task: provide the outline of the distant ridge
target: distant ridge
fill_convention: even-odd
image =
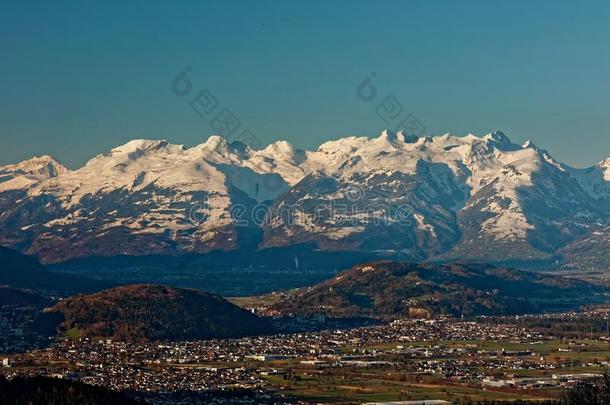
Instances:
[[[27,307],[42,308],[50,305],[52,301],[29,291],[4,286],[0,286],[0,307]]]
[[[111,283],[91,279],[83,277],[61,274],[51,273],[34,258],[29,256],[24,255],[14,250],[0,246],[0,286],[3,285],[21,289],[27,289],[42,293],[66,295],[78,293],[97,291],[111,286]]]
[[[472,134],[414,137],[404,132],[384,131],[376,137],[348,137],[323,143],[315,151],[300,150],[282,140],[259,150],[214,135],[199,145],[188,148],[161,140],[136,139],[93,158],[85,166],[71,171],[61,167],[51,158],[0,168],[0,173],[8,173],[0,185],[0,243],[38,257],[47,264],[94,256],[181,255],[187,253],[276,248],[309,244],[322,251],[382,251],[415,260],[467,260],[487,262],[550,262],[570,260],[577,249],[564,249],[571,244],[587,245],[596,232],[606,233],[610,224],[610,164],[608,159],[586,169],[575,169],[554,159],[548,151],[530,142],[515,144],[501,130],[479,137]]]
[[[554,310],[574,309],[584,304],[602,300],[604,289],[581,281],[560,277],[477,264],[418,264],[383,261],[359,265],[315,286],[298,289],[270,308],[282,315],[309,316],[320,314],[337,317],[365,316],[386,319],[409,317],[428,317],[442,315],[460,316],[495,315],[507,315]]]

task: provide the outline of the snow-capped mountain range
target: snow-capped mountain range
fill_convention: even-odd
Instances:
[[[324,143],[313,151],[298,150],[283,140],[259,150],[215,136],[191,149],[157,140],[133,140],[91,160],[77,170],[68,170],[49,155],[0,168],[0,244],[34,255],[49,263],[89,256],[204,253],[214,250],[262,249],[303,244],[322,250],[395,252],[413,259],[538,260],[550,259],[570,246],[607,230],[610,223],[610,158],[588,169],[574,169],[553,159],[549,153],[530,142],[518,146],[499,130],[483,137],[446,135],[418,138],[385,130],[377,137],[349,137]]]

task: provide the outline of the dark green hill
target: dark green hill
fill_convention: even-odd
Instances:
[[[21,376],[8,381],[0,374],[0,403],[8,405],[35,404],[59,404],[66,405],[87,404],[110,405],[131,405],[142,404],[140,402],[129,399],[122,394],[105,388],[67,380],[38,376],[26,378]]]
[[[0,286],[0,307],[27,307],[42,308],[51,304],[52,301],[40,295],[27,291],[4,286]]]
[[[113,285],[109,282],[96,280],[78,276],[59,274],[50,272],[34,258],[29,256],[24,255],[14,250],[0,246],[0,285],[5,285],[16,288],[30,289],[39,292],[58,294],[65,295],[98,291]]]
[[[125,341],[188,340],[238,337],[270,333],[272,328],[267,321],[231,303],[219,296],[197,290],[183,289],[157,285],[128,285],[105,290],[95,294],[71,297],[63,300],[47,311],[48,316],[59,315],[64,318],[58,328],[59,332],[72,337],[105,337]]]
[[[581,281],[542,274],[475,264],[419,264],[388,262],[377,262],[357,266],[313,287],[301,289],[271,307],[284,315],[303,315],[324,314],[332,316],[368,316],[388,319],[409,316],[424,317],[441,314],[458,316],[514,314],[574,308],[585,303],[601,301],[601,288]]]

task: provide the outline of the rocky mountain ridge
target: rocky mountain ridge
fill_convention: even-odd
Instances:
[[[216,250],[260,249],[310,244],[321,250],[394,252],[415,260],[434,259],[448,260],[519,261],[553,260],[567,246],[606,231],[610,214],[610,158],[588,169],[575,169],[559,162],[530,141],[518,146],[499,130],[479,138],[471,134],[461,137],[450,135],[418,138],[385,130],[377,137],[349,137],[324,143],[313,151],[300,150],[281,140],[259,150],[214,135],[202,144],[189,148],[156,140],[134,140],[95,157],[78,169],[70,171],[49,158],[0,168],[0,244],[40,257],[45,262],[59,262],[91,256],[204,253]]]

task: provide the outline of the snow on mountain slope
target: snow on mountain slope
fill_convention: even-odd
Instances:
[[[601,162],[597,165],[603,173],[603,177],[606,182],[610,182],[610,158],[607,158]]]
[[[0,166],[0,191],[23,188],[35,183],[43,179],[54,177],[69,172],[69,170],[51,156],[45,155],[37,157],[12,165]]]
[[[13,246],[51,262],[92,255],[204,252],[216,249],[240,249],[246,240],[262,248],[311,243],[324,250],[381,250],[399,252],[417,259],[444,257],[492,260],[545,258],[589,231],[592,224],[606,223],[610,214],[610,159],[590,169],[577,170],[560,163],[530,141],[518,146],[499,130],[481,137],[470,134],[460,137],[449,134],[417,139],[402,132],[383,131],[378,137],[349,137],[324,143],[312,151],[300,150],[282,140],[259,150],[215,136],[191,149],[157,140],[133,140],[87,162],[83,167],[71,172],[47,156],[0,169],[0,244]],[[260,208],[266,206],[267,217],[260,218]],[[252,221],[255,210],[258,221]]]
[[[199,191],[222,194],[227,194],[227,171],[234,184],[242,184],[245,192],[258,201],[275,198],[279,190],[263,189],[269,182],[263,180],[267,177],[277,178],[275,174],[258,173],[251,170],[239,172],[229,169],[239,165],[240,159],[232,153],[223,138],[211,136],[206,143],[187,150],[181,145],[173,145],[163,141],[135,140],[111,150],[108,155],[99,155],[87,162],[84,167],[31,187],[28,191],[29,195],[46,194],[64,198],[66,206],[78,204],[84,196],[122,189],[132,192],[138,192],[152,186],[162,189],[172,189],[181,194]],[[250,186],[260,182],[258,191]]]
[[[592,167],[584,169],[576,169],[568,168],[572,176],[577,179],[582,188],[592,197],[600,203],[610,209],[610,158],[604,160]]]
[[[164,253],[176,250],[203,251],[220,248],[236,248],[237,232],[234,228],[230,211],[233,203],[253,204],[274,198],[288,187],[278,174],[272,173],[258,173],[246,167],[239,166],[240,159],[221,137],[211,137],[207,142],[190,149],[163,141],[135,140],[113,149],[106,155],[97,155],[80,169],[41,181],[26,184],[21,190],[14,189],[0,194],[0,222],[8,231],[2,234],[2,243],[17,246],[24,244],[28,252],[44,256],[56,261],[76,255],[134,253]],[[81,250],[65,249],[76,241]],[[124,245],[112,243],[112,238],[125,241]],[[135,242],[129,241],[133,235]]]
[[[445,257],[455,258],[465,254],[474,259],[482,259],[493,257],[504,260],[525,260],[547,258],[553,255],[556,250],[573,239],[585,233],[590,225],[607,216],[582,189],[576,180],[566,172],[549,163],[539,151],[532,149],[518,154],[524,154],[527,158],[507,163],[499,173],[491,175],[483,180],[485,185],[473,194],[463,209],[459,212],[460,226],[464,233],[461,241]]]
[[[327,162],[321,171],[327,178],[308,178],[301,193],[299,184],[294,186],[290,195],[285,195],[275,202],[277,210],[289,206],[306,207],[299,217],[311,219],[305,224],[287,223],[276,216],[265,229],[265,246],[312,241],[328,249],[345,248],[338,240],[352,247],[399,250],[426,257],[454,250],[461,257],[476,255],[482,258],[545,257],[574,237],[586,231],[587,224],[604,216],[566,170],[544,151],[529,142],[522,146],[513,144],[505,134],[496,131],[481,138],[471,135],[460,137],[449,135],[421,138],[414,142],[406,142],[404,134],[385,131],[377,138],[352,137],[325,143],[308,156],[302,167],[313,162]],[[332,217],[316,216],[315,211],[326,200],[339,201],[343,211],[334,214],[351,221],[350,232],[337,232],[349,228]],[[405,206],[412,210],[411,220],[398,225],[393,213],[404,213]],[[381,208],[391,222],[381,227],[372,225]],[[359,189],[361,202],[348,201],[343,197],[354,187]],[[319,184],[325,184],[317,193],[308,192]]]

